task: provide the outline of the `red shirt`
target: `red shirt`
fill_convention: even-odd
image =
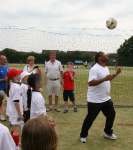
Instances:
[[[75,72],[73,71],[66,71],[65,73],[64,71],[63,77],[64,81],[63,88],[64,86],[64,90],[74,90],[74,80],[71,79],[71,73],[74,79]]]

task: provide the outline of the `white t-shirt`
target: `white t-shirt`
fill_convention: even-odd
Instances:
[[[60,72],[64,71],[63,70],[63,68],[60,61],[56,60],[55,61],[53,64],[51,61],[48,61],[45,66],[45,72],[47,76],[48,79],[55,79],[60,78]]]
[[[28,110],[27,103],[27,97],[28,85],[23,83],[22,82],[21,87],[22,99],[23,107],[24,111],[27,111]]]
[[[17,123],[17,118],[19,117],[18,114],[18,113],[15,106],[15,102],[13,101],[18,100],[19,100],[19,102],[21,114],[23,114],[23,110],[22,97],[21,89],[21,85],[16,83],[11,82],[10,85],[9,98],[8,103],[9,107],[8,105],[9,109],[8,107],[9,111],[8,109],[9,120],[12,125],[18,124]]]
[[[16,146],[12,138],[8,128],[0,123],[0,150],[16,150]]]
[[[35,118],[39,116],[44,114],[45,115],[46,115],[46,111],[45,102],[44,98],[40,92],[36,91],[32,91],[31,107],[30,114],[30,118]]]
[[[37,69],[32,69],[36,66],[34,64],[33,68],[30,68],[28,64],[24,66],[23,71],[30,73],[34,73],[33,74],[37,73]]]
[[[107,101],[111,99],[110,92],[111,88],[111,84],[110,81],[106,81],[96,86],[90,86],[88,87],[87,100],[88,102],[97,103],[102,103]],[[108,75],[110,74],[108,67],[104,67],[100,65],[98,63],[96,64],[90,69],[88,82],[94,80],[98,80],[102,79]]]

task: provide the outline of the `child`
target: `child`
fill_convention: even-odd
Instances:
[[[31,73],[29,73],[25,71],[24,70],[21,74],[21,86],[22,100],[24,112],[24,122],[26,122],[29,118],[30,120],[30,108],[28,108],[28,102],[29,94],[28,94],[31,89],[29,87],[27,81],[30,74]]]
[[[23,109],[22,100],[21,91],[20,78],[20,74],[23,72],[20,70],[14,69],[10,69],[8,73],[8,77],[10,81],[9,95],[8,104],[8,112],[9,122],[11,126],[11,130],[12,136],[14,139],[16,146],[17,149],[19,149],[19,140],[21,132],[21,129],[23,125]],[[18,140],[16,140],[16,135],[17,137]]]
[[[9,97],[9,101],[8,99],[10,112],[9,115],[9,121],[12,126],[20,125],[20,124],[23,119],[23,107],[22,102],[21,91],[20,78],[20,74],[23,72],[20,70],[14,69],[10,69],[8,73],[8,78],[9,78],[11,82],[10,81]]]
[[[74,88],[74,80],[75,74],[74,69],[73,71],[74,66],[72,62],[68,62],[67,69],[64,73],[63,76],[64,83],[63,84],[64,91],[63,92],[64,103],[65,101],[64,106],[64,113],[67,113],[68,111],[68,99],[70,99],[70,100],[73,104],[74,112],[77,112],[77,108],[75,103]]]
[[[40,79],[41,81],[40,76],[41,75],[35,74],[31,74],[28,79],[28,85],[32,88],[31,99],[31,104],[29,104],[30,110],[30,118],[35,118],[41,115],[46,115],[46,112],[45,101],[40,91],[41,86]]]
[[[50,122],[48,117],[44,116],[40,116],[40,117],[35,118],[28,121],[25,125],[22,132],[22,141],[21,139],[22,146],[22,150],[57,150],[58,143],[58,139],[57,134],[55,130],[55,124],[53,127],[53,123]]]
[[[11,136],[8,128],[0,123],[0,150],[16,150],[16,147],[14,142]],[[4,102],[2,102],[4,98],[5,95],[4,92],[1,91],[0,94],[0,110],[2,110],[2,103]]]

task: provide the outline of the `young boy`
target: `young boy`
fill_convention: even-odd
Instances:
[[[42,115],[42,116],[44,115],[45,117],[46,113],[46,110],[44,97],[42,95],[40,91],[41,86],[40,79],[41,81],[40,76],[41,75],[35,74],[31,74],[28,79],[28,85],[32,88],[31,97],[31,104],[29,104],[30,110],[30,118],[36,118]]]
[[[11,82],[10,81],[9,97],[8,104],[9,102],[8,106],[9,104],[9,121],[12,127],[13,126],[20,126],[22,122],[23,118],[23,109],[22,100],[21,91],[20,78],[20,74],[23,72],[20,70],[14,69],[10,69],[8,73],[8,78],[9,78]]]
[[[21,86],[22,100],[24,112],[24,122],[28,121],[30,118],[30,111],[28,107],[28,100],[29,94],[28,96],[29,90],[31,90],[28,85],[27,81],[30,74],[31,73],[29,73],[25,71],[24,70],[21,74]]]
[[[14,142],[12,138],[8,128],[0,123],[0,150],[16,150],[16,147]],[[1,91],[0,93],[0,110],[2,110],[2,102],[4,98],[4,91],[3,94]]]
[[[64,113],[67,113],[68,111],[68,100],[69,98],[71,102],[72,102],[74,110],[74,112],[77,112],[77,107],[75,103],[74,88],[74,79],[75,75],[74,68],[74,64],[72,62],[68,62],[67,66],[67,70],[64,72],[63,77],[63,82],[64,80],[63,85],[64,90],[63,93],[64,103],[65,101],[64,106]]]

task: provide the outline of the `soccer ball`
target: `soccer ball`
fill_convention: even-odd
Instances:
[[[106,22],[106,27],[111,30],[115,29],[117,25],[117,20],[113,18],[109,18]]]

